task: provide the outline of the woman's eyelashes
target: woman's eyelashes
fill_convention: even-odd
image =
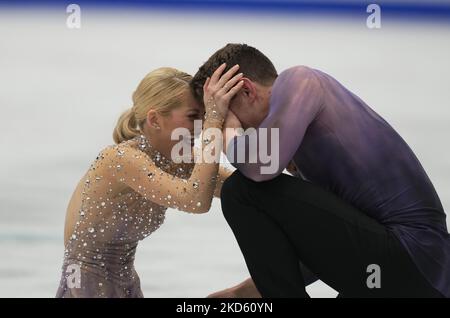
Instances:
[[[201,119],[201,116],[199,112],[194,112],[196,113],[192,113],[188,114],[188,117],[192,120],[196,120]]]

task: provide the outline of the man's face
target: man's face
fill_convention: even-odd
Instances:
[[[243,78],[244,82],[244,86],[242,88],[230,102],[230,109],[237,117],[241,123],[243,128],[246,129],[252,127],[257,128],[268,114],[271,87],[266,87],[250,80],[247,78]]]

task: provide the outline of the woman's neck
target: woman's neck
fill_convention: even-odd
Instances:
[[[163,156],[168,159],[170,159],[171,151],[171,149],[167,149],[168,147],[167,143],[161,142],[160,138],[156,137],[154,133],[150,132],[148,128],[144,127],[142,134],[150,144],[152,148],[158,152]]]

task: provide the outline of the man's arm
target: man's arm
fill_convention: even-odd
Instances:
[[[263,181],[273,179],[285,169],[300,145],[308,127],[322,108],[323,90],[319,80],[313,69],[303,66],[296,66],[281,73],[275,82],[272,91],[269,113],[260,126],[252,133],[234,137],[228,146],[227,156],[230,162],[245,176],[255,181]],[[274,165],[273,169],[269,169],[261,156],[259,152],[261,143],[266,145],[271,158],[270,165]],[[235,151],[246,154],[244,163],[236,162]],[[250,151],[250,142],[257,139],[258,151]],[[249,157],[253,159],[256,163],[250,163]],[[278,132],[279,138],[275,138]]]

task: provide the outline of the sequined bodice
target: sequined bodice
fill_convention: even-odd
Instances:
[[[161,171],[168,172],[181,178],[188,178],[191,171],[184,166],[175,164],[153,149],[145,137],[140,136],[120,144],[107,147],[100,153],[78,186],[78,194],[80,201],[79,208],[74,208],[71,216],[74,220],[73,230],[66,243],[65,250],[64,267],[73,264],[80,265],[83,270],[95,275],[100,279],[113,280],[120,283],[132,280],[136,275],[133,264],[135,252],[138,241],[143,239],[159,228],[164,221],[166,208],[151,201],[121,182],[124,177],[118,178],[116,173],[123,168],[114,158],[121,158],[130,148],[141,150],[135,155],[137,163],[140,156],[148,156]],[[105,150],[110,154],[105,159]],[[153,172],[148,174],[148,178],[152,178]]]

